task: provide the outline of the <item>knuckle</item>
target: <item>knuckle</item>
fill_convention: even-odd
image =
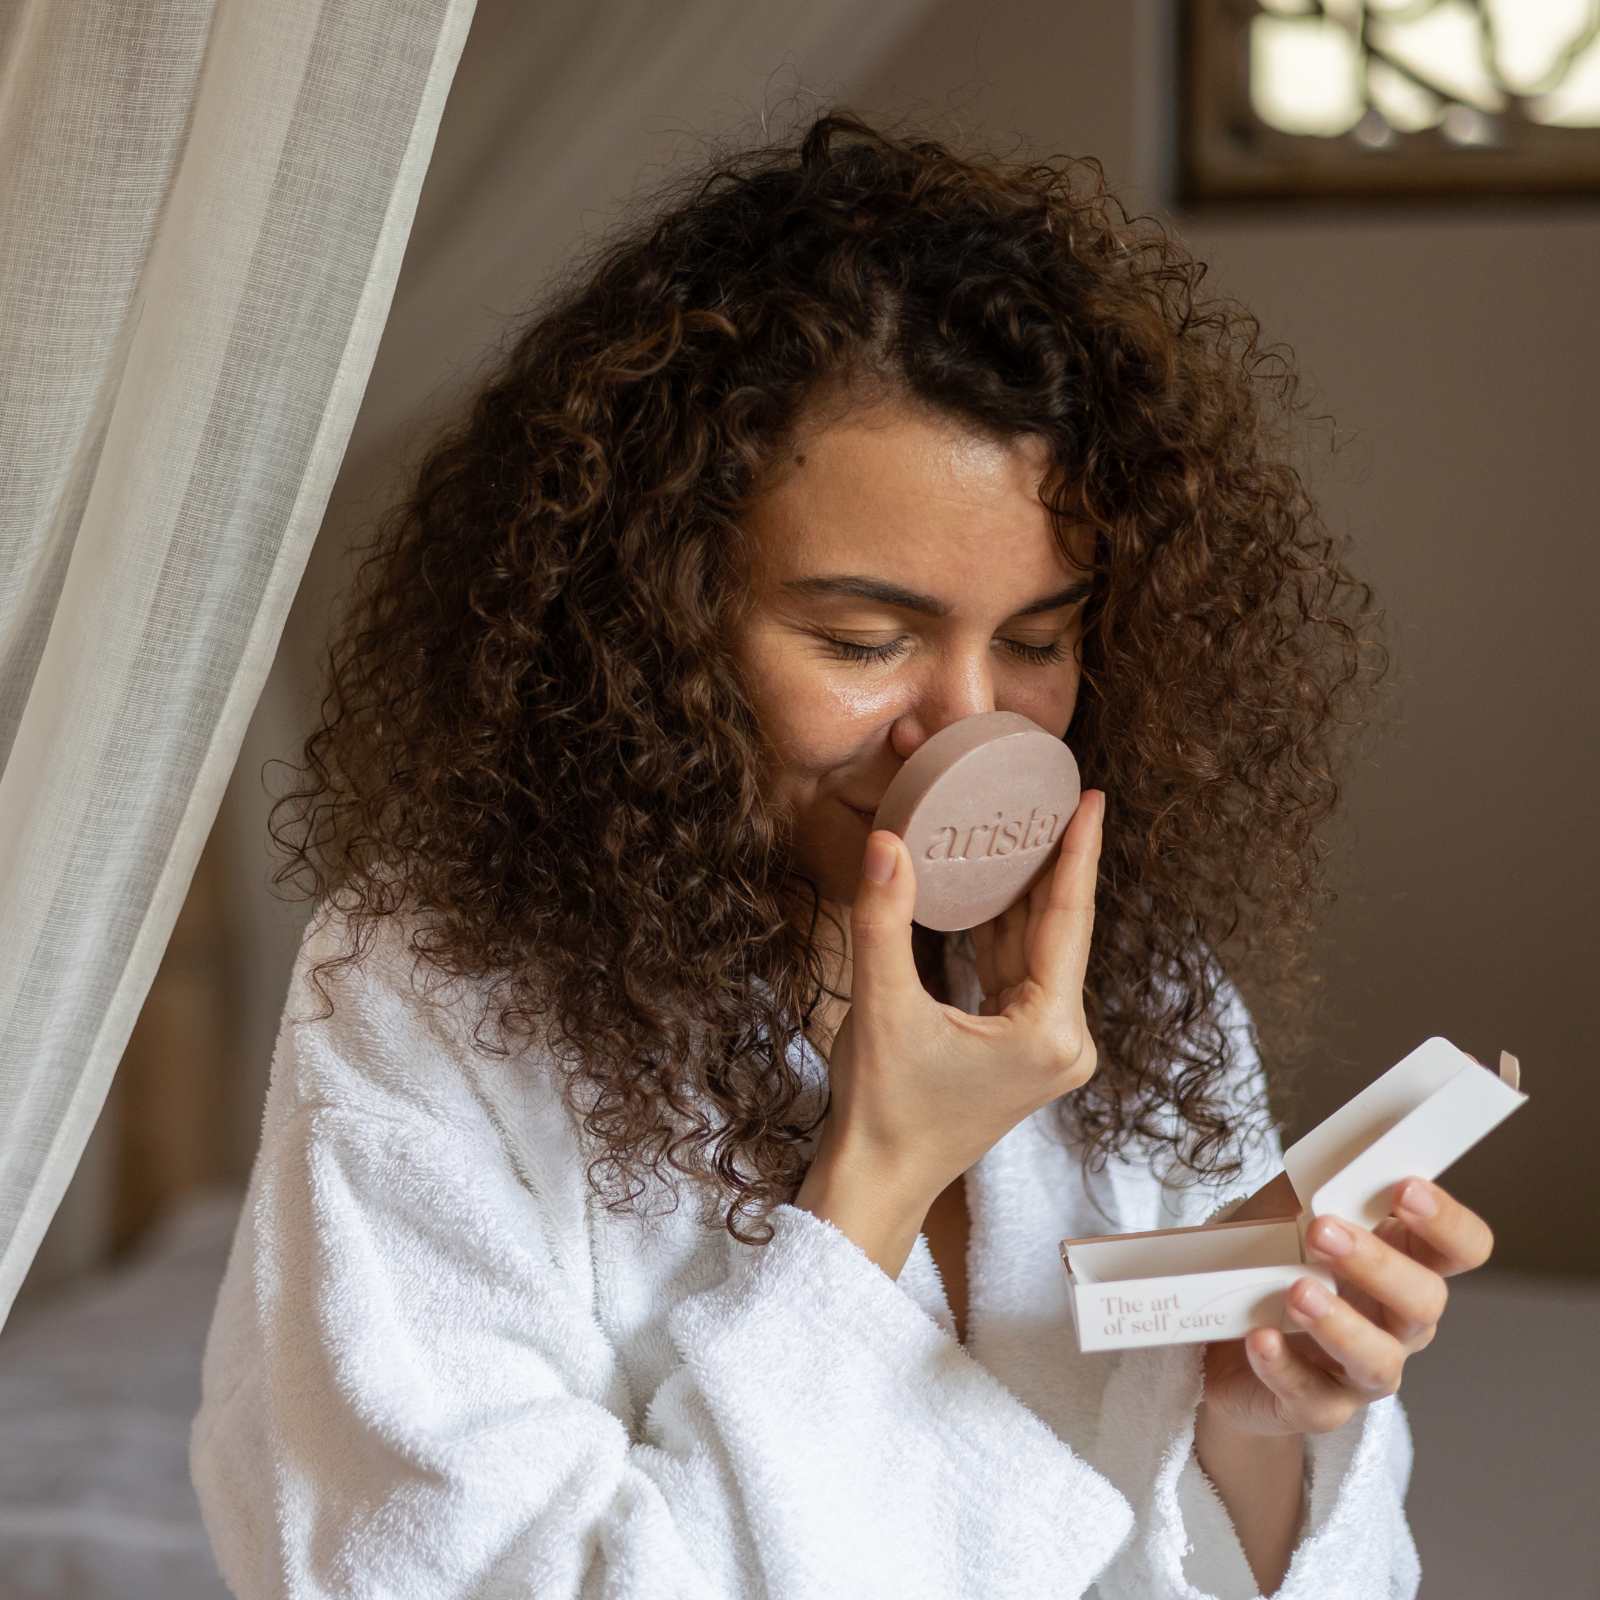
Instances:
[[[1056,1063],[1056,1078],[1070,1088],[1080,1087],[1092,1078],[1097,1068],[1097,1054],[1092,1042],[1086,1036],[1076,1048],[1063,1049],[1058,1052]]]
[[[1373,1387],[1378,1397],[1383,1398],[1391,1396],[1397,1392],[1400,1386],[1403,1372],[1404,1359],[1396,1359],[1383,1364]]]
[[[1441,1277],[1438,1282],[1434,1297],[1435,1303],[1428,1320],[1433,1324],[1437,1324],[1442,1318],[1449,1302],[1450,1295],[1448,1286]]]
[[[1344,1426],[1356,1412],[1357,1402],[1347,1398],[1333,1398],[1314,1409],[1311,1431],[1319,1433],[1331,1433]]]
[[[1370,1400],[1381,1390],[1386,1375],[1381,1363],[1374,1361],[1358,1361],[1347,1359],[1343,1362],[1346,1383],[1359,1394],[1363,1400]]]

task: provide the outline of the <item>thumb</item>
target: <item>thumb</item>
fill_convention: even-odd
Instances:
[[[922,989],[912,948],[911,927],[916,888],[914,870],[903,840],[890,829],[878,829],[869,834],[862,864],[862,872],[851,911],[852,968],[851,973],[852,1004]],[[893,869],[886,881],[876,882],[866,869],[880,850],[889,858]]]

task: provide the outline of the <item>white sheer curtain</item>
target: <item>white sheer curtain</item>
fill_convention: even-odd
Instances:
[[[476,7],[471,0],[12,0],[0,7],[0,1326],[75,1170],[168,942],[275,651],[365,391],[447,95]]]

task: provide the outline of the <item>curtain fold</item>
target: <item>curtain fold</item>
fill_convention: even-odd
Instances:
[[[477,0],[148,0],[100,5],[28,0],[0,11],[0,1327],[86,1145],[175,923],[264,683],[363,398],[438,129]]]

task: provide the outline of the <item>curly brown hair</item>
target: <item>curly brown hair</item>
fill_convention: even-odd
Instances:
[[[1141,1139],[1206,1178],[1233,1176],[1249,1111],[1221,1093],[1241,1038],[1226,1022],[1227,968],[1278,1021],[1274,1079],[1306,1042],[1307,949],[1326,850],[1315,829],[1336,807],[1335,745],[1388,663],[1384,646],[1364,636],[1373,590],[1350,575],[1288,458],[1297,379],[1236,302],[1195,297],[1205,271],[1154,218],[1128,218],[1092,156],[1037,164],[968,154],[835,108],[791,139],[726,150],[662,186],[647,218],[598,243],[517,329],[465,415],[431,444],[404,498],[380,519],[329,652],[322,724],[304,743],[306,785],[276,800],[268,830],[291,859],[275,874],[348,918],[356,945],[325,967],[359,958],[364,925],[405,914],[419,961],[487,985],[503,1034],[540,1028],[588,1150],[587,1182],[612,1211],[634,1205],[667,1160],[741,1243],[767,1243],[771,1206],[794,1198],[826,1101],[796,1068],[791,1047],[828,992],[814,928],[795,921],[787,819],[766,797],[770,756],[729,651],[753,555],[741,518],[830,378],[945,415],[1001,441],[1041,434],[1051,445],[1050,507],[1094,532],[1094,591],[1083,613],[1081,692],[1067,736],[1088,784],[1109,793],[1085,1005],[1101,1066],[1086,1087],[1050,1108],[1089,1161]],[[937,975],[945,936],[915,929],[920,970]],[[298,802],[293,838],[273,820]]]

